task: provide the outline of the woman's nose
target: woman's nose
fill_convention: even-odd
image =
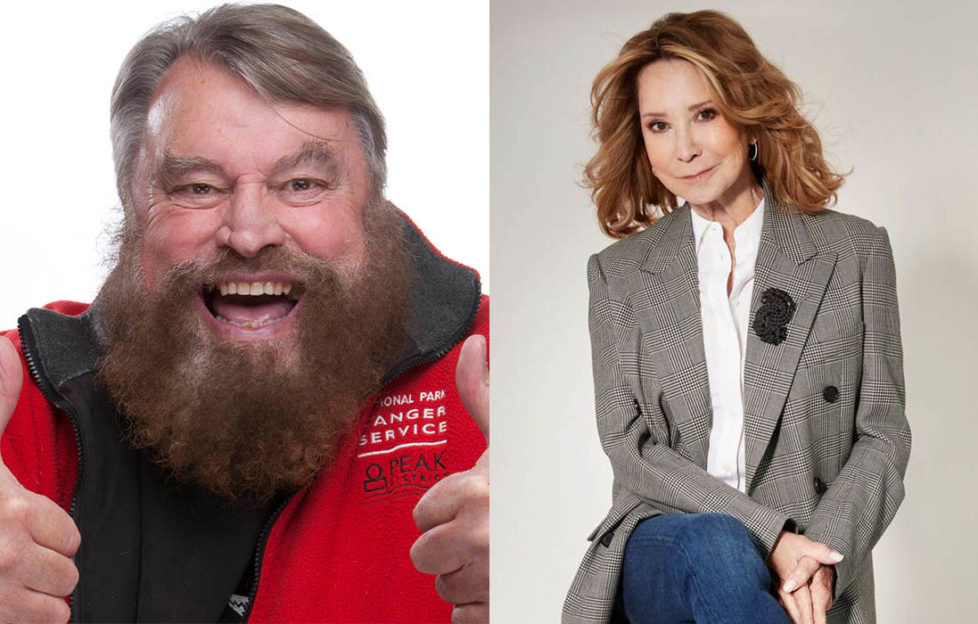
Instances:
[[[701,152],[698,141],[691,130],[681,128],[676,131],[676,157],[683,162],[690,162],[696,158]]]

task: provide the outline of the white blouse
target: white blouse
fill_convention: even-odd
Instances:
[[[713,416],[709,440],[707,467],[709,473],[741,491],[745,491],[745,454],[743,392],[743,374],[749,315],[757,255],[763,221],[764,203],[763,199],[749,217],[734,229],[736,264],[733,270],[732,288],[728,297],[727,284],[731,269],[731,255],[725,242],[720,224],[706,219],[691,210],[697,257],[702,326]]]

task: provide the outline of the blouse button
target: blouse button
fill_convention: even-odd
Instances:
[[[831,385],[826,387],[825,387],[822,394],[825,401],[832,403],[836,402],[839,398],[839,391],[837,387]]]

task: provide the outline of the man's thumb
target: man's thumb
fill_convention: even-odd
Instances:
[[[473,335],[468,338],[462,346],[456,371],[456,383],[459,395],[463,404],[483,434],[488,446],[489,442],[489,371],[486,352],[486,338],[480,335]]]
[[[23,382],[23,372],[19,356],[14,346],[7,338],[0,336],[0,435],[4,431],[16,406]]]

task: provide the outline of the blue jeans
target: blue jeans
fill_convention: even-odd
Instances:
[[[790,624],[789,618],[771,591],[771,577],[753,537],[739,521],[725,514],[673,514],[649,518],[638,524],[627,541],[622,572],[621,599],[625,613],[632,624],[667,624],[683,622],[712,623]]]

